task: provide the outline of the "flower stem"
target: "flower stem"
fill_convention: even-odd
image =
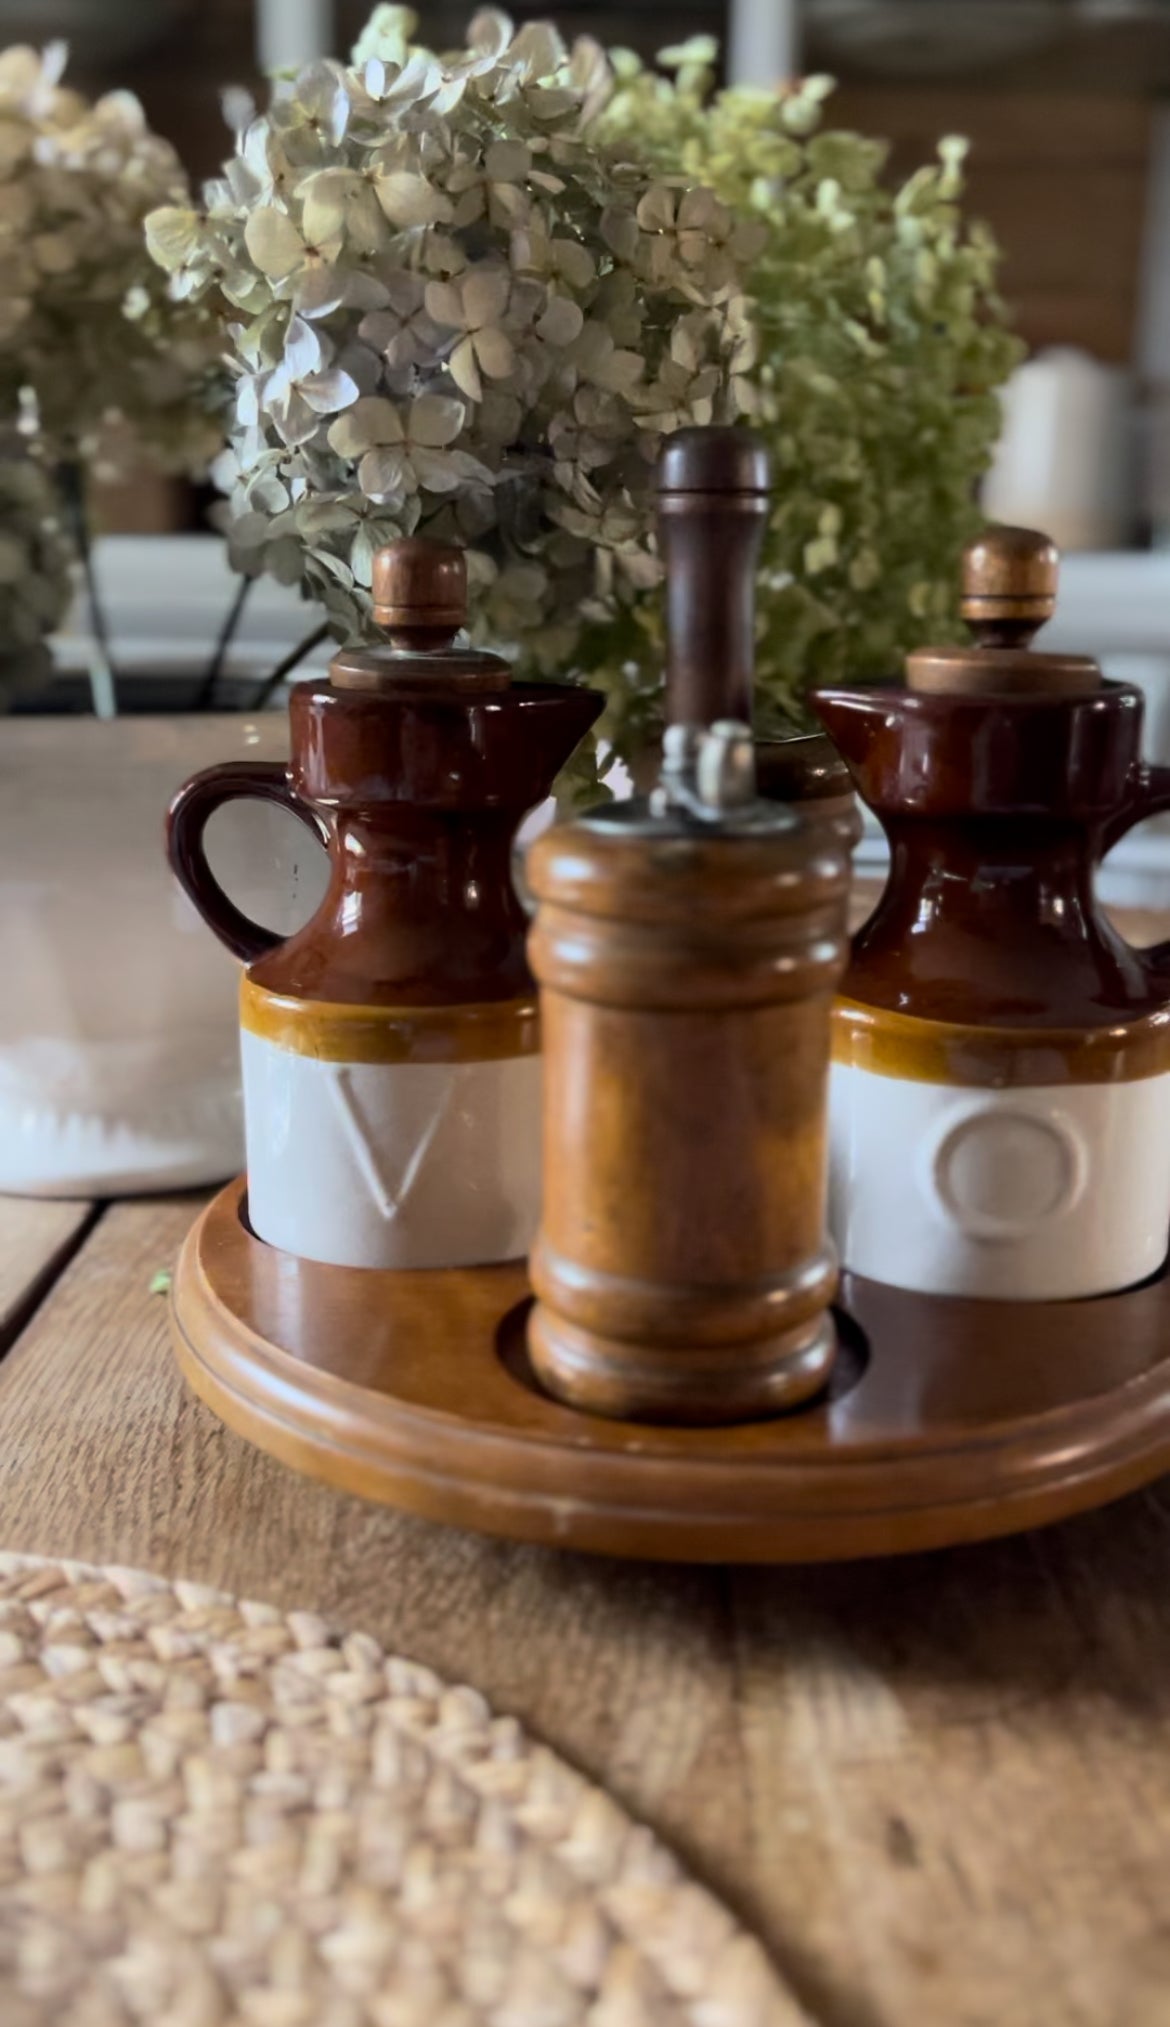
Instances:
[[[329,636],[330,629],[328,623],[323,623],[301,641],[277,666],[265,680],[252,700],[250,710],[257,711],[264,707],[284,680],[303,660],[309,653]]]
[[[95,715],[100,719],[112,719],[117,713],[116,675],[112,658],[109,631],[94,564],[86,501],[84,471],[80,461],[70,459],[60,467],[61,489],[74,539],[81,560],[88,601],[93,643],[89,665],[89,677]]]
[[[219,632],[207,670],[195,698],[193,708],[197,711],[210,710],[226,656],[234,637],[250,592],[257,579],[250,576],[242,576],[236,590],[230,607]]]

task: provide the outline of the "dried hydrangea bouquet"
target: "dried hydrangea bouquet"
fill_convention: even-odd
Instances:
[[[235,156],[198,209],[169,204],[147,220],[148,243],[177,297],[222,307],[236,382],[229,451],[219,467],[231,500],[230,544],[237,567],[303,584],[344,637],[368,630],[372,553],[394,535],[422,530],[467,546],[478,630],[521,653],[530,670],[602,681],[611,701],[601,731],[627,756],[654,730],[659,674],[650,473],[663,434],[683,424],[753,413],[772,436],[781,469],[769,618],[793,636],[765,665],[765,708],[795,718],[805,649],[832,631],[852,672],[932,625],[969,521],[969,492],[996,432],[995,384],[1011,354],[986,317],[992,250],[957,225],[954,154],[896,199],[878,190],[879,149],[844,136],[808,140],[823,94],[816,81],[783,93],[730,94],[708,109],[706,77],[686,50],[674,85],[581,39],[569,51],[547,23],[514,30],[495,9],[475,16],[463,51],[440,57],[414,44],[409,10],[381,7],[347,66],[324,61],[275,84],[269,109],[241,127]],[[892,478],[897,506],[916,485],[926,496],[915,527],[930,539],[912,574],[900,567],[886,592],[883,544]],[[917,389],[918,438],[891,403],[898,388]],[[742,99],[751,134],[734,145]]]
[[[59,617],[68,590],[60,528],[45,545],[53,512],[50,485],[61,494],[56,511],[88,564],[84,500],[86,471],[119,451],[176,470],[204,468],[221,437],[213,409],[218,342],[206,314],[173,302],[143,243],[143,222],[150,209],[186,194],[186,179],[172,148],[150,132],[136,98],[116,92],[92,104],[62,84],[66,47],[57,42],[41,53],[20,45],[0,52],[0,424],[6,461],[0,481],[0,563],[8,541],[63,571],[57,598],[16,591],[14,578],[1,579],[5,600],[22,599],[5,633],[28,646],[28,627],[39,620],[43,636]],[[38,469],[22,480],[10,464],[21,444]],[[94,596],[95,622],[101,632],[101,602]],[[108,687],[108,668],[96,672]]]

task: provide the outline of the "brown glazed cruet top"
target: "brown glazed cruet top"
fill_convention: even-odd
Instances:
[[[966,551],[962,597],[976,638],[971,647],[924,649],[908,658],[907,684],[821,690],[813,703],[865,800],[891,840],[891,876],[878,907],[856,939],[843,992],[863,1003],[939,1021],[1017,1028],[1088,1029],[1157,1012],[1166,1004],[1170,982],[1161,957],[1129,949],[1096,904],[1093,873],[1104,851],[1133,824],[1170,803],[1170,773],[1146,767],[1140,758],[1143,700],[1133,685],[1105,681],[1088,658],[1039,654],[1026,644],[1055,602],[1055,553],[1046,537],[1029,531],[991,528]]]
[[[386,545],[373,562],[374,609],[390,635],[385,646],[342,649],[327,677],[296,685],[290,697],[291,759],[288,768],[213,769],[181,793],[170,818],[171,860],[196,904],[262,988],[298,999],[410,1007],[509,1000],[534,991],[524,952],[526,919],[511,878],[511,848],[518,823],[551,789],[554,779],[604,705],[600,694],[569,684],[512,682],[507,662],[456,639],[466,616],[466,565],[459,549],[414,537]],[[283,941],[242,917],[214,882],[202,849],[202,827],[218,804],[239,795],[260,795],[288,806],[325,841],[333,863],[329,889],[312,922]]]

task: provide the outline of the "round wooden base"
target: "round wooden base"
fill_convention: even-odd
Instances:
[[[699,1561],[805,1561],[894,1554],[1031,1528],[1107,1501],[1170,1468],[1170,1273],[1118,1296],[1041,1306],[922,1297],[854,1279],[843,1288],[842,1349],[832,1384],[820,1401],[765,1422],[709,1429],[659,1428],[593,1418],[554,1403],[536,1388],[523,1347],[528,1290],[523,1263],[448,1272],[387,1273],[326,1267],[283,1254],[257,1240],[247,1227],[243,1181],[218,1195],[189,1234],[174,1281],[171,1324],[179,1363],[195,1390],[233,1428],[289,1464],[343,1488],[440,1521],[545,1544],[630,1556]]]

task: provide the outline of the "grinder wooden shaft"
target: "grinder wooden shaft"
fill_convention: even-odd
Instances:
[[[768,451],[759,438],[742,426],[681,428],[666,439],[657,468],[657,540],[666,568],[668,646],[664,682],[665,724],[706,725],[731,718],[751,721],[756,629],[754,582],[772,504],[772,470]],[[802,813],[828,823],[849,850],[859,839],[861,827],[848,770],[823,732],[768,738],[757,731],[755,742],[756,778],[765,799],[801,805]]]
[[[710,726],[668,724],[660,784],[648,798],[616,805],[546,832],[529,852],[528,879],[538,905],[528,953],[540,986],[544,1056],[542,1218],[530,1268],[537,1300],[528,1329],[534,1370],[550,1393],[586,1412],[666,1423],[725,1423],[760,1417],[808,1399],[824,1386],[837,1346],[829,1308],[837,1283],[836,1257],[825,1232],[827,1084],[831,998],[846,958],[847,848],[831,827],[759,798],[748,723],[723,719]],[[678,591],[677,572],[690,579],[694,545],[667,545],[671,669],[701,640],[689,694],[700,709],[725,651],[750,686],[755,542],[742,537],[753,510],[732,508],[736,534],[720,544],[709,490],[698,517],[722,565]],[[751,462],[741,439],[734,457]]]

